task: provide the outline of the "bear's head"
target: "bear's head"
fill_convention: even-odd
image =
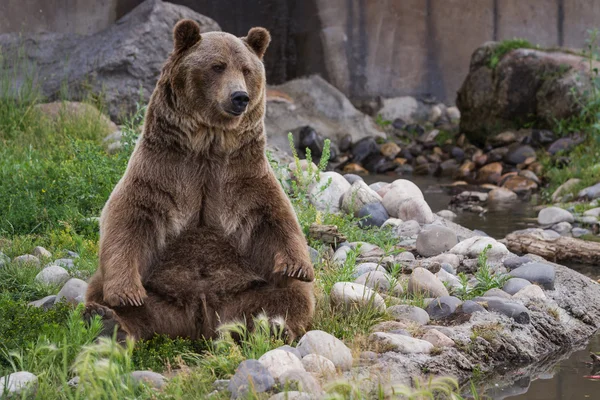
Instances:
[[[266,82],[264,66],[262,60],[270,41],[270,34],[265,28],[252,28],[245,37],[240,38],[224,32],[211,32],[201,34],[199,25],[193,20],[182,20],[177,23],[174,29],[174,49],[163,71],[163,77],[171,91],[171,102],[178,113],[182,112],[207,126],[225,129],[235,129],[263,119]]]

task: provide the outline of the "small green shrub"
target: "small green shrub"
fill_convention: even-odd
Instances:
[[[475,286],[471,288],[469,285],[469,278],[464,273],[460,273],[458,276],[461,282],[461,287],[457,289],[456,293],[461,299],[466,300],[481,296],[490,289],[495,288],[502,288],[510,277],[510,275],[494,273],[488,263],[488,259],[487,252],[491,249],[491,245],[488,245],[480,254],[478,257],[478,268],[474,275],[476,282]]]

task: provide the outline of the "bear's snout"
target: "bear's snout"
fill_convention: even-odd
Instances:
[[[231,113],[237,115],[242,114],[246,109],[250,100],[248,93],[244,91],[237,91],[231,94],[231,102],[232,106]]]

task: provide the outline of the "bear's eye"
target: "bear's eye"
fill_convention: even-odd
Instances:
[[[226,69],[226,65],[222,64],[216,64],[218,65],[213,65],[212,68],[213,71],[219,73],[223,72]]]
[[[250,73],[251,72],[249,68],[243,68],[242,71],[244,75],[244,76],[248,76]]]

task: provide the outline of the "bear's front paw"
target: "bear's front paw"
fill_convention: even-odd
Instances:
[[[314,270],[313,266],[310,262],[299,259],[296,259],[279,253],[275,258],[275,273],[281,273],[286,276],[297,279],[302,281],[311,282],[314,280]]]
[[[141,282],[137,282],[121,282],[114,284],[105,284],[103,290],[103,298],[106,303],[113,307],[130,305],[131,306],[142,306],[147,296],[146,292]]]

